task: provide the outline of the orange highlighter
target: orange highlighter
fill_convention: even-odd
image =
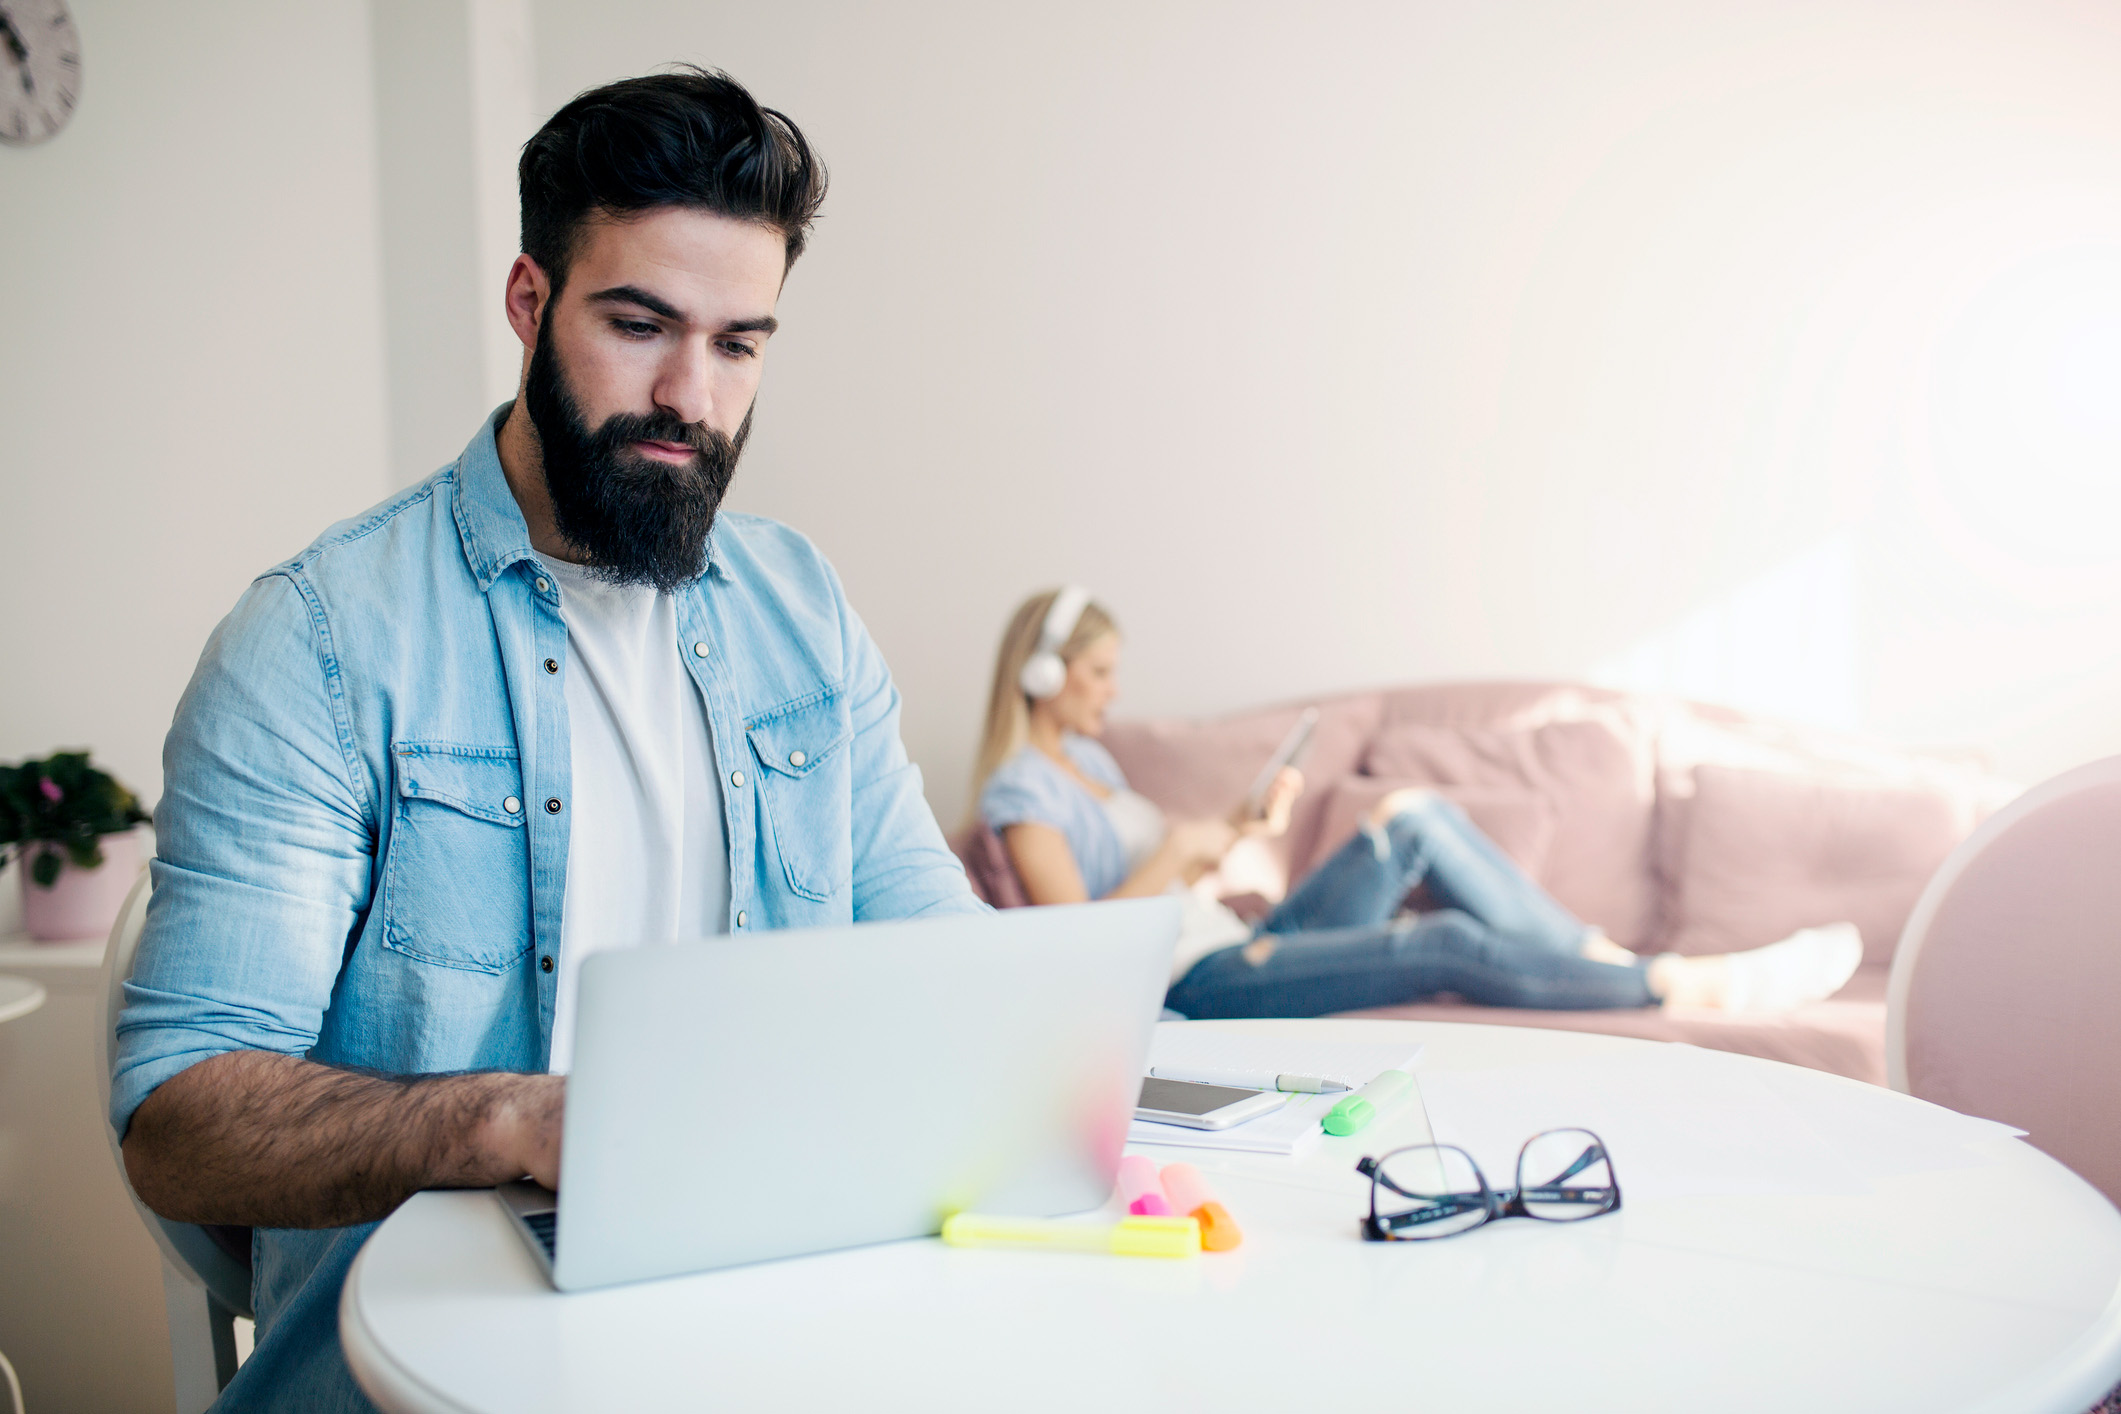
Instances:
[[[1217,1201],[1196,1167],[1186,1162],[1163,1166],[1160,1176],[1162,1188],[1176,1214],[1193,1217],[1200,1227],[1202,1248],[1209,1251],[1224,1251],[1237,1247],[1243,1239],[1240,1229],[1223,1205]]]

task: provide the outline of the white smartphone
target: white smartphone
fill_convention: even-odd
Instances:
[[[1148,1077],[1143,1082],[1134,1117],[1139,1119],[1203,1129],[1223,1129],[1278,1109],[1291,1097],[1287,1094]]]

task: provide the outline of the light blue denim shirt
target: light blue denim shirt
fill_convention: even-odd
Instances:
[[[549,1054],[572,802],[562,589],[542,568],[500,465],[494,437],[504,406],[451,466],[360,517],[341,523],[254,583],[210,639],[167,738],[151,902],[119,1029],[110,1118],[119,1135],[155,1086],[203,1058],[242,1048],[398,1073],[544,1069]],[[705,574],[677,592],[678,650],[705,696],[725,805],[732,930],[747,931],[980,910],[945,843],[898,736],[899,694],[830,565],[802,535],[762,517],[719,517]],[[366,1409],[346,1371],[335,1334],[339,1288],[367,1228],[258,1232],[253,1245],[257,1344],[219,1408]]]

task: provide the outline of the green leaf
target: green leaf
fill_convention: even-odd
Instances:
[[[104,859],[98,838],[92,837],[68,841],[65,847],[67,855],[78,869],[92,869],[100,866]]]
[[[69,842],[123,831],[150,820],[130,791],[92,764],[86,751],[61,751],[41,760],[29,760],[13,766],[0,766],[0,846],[28,841]],[[60,798],[54,802],[44,791],[46,779],[57,789]]]
[[[56,852],[39,852],[31,865],[31,877],[38,886],[49,889],[56,883],[62,871],[64,859],[62,855]]]

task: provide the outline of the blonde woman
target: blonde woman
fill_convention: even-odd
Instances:
[[[1447,991],[1487,1005],[1557,1009],[1608,1009],[1672,1004],[1748,1010],[1787,1009],[1838,991],[1860,961],[1861,943],[1850,924],[1808,929],[1769,947],[1712,957],[1638,957],[1567,912],[1478,830],[1457,806],[1430,791],[1400,791],[1385,797],[1350,841],[1295,886],[1257,929],[1187,887],[1217,866],[1240,837],[1284,831],[1302,778],[1287,770],[1274,783],[1263,818],[1171,819],[1129,787],[1117,764],[1097,740],[1116,690],[1121,641],[1113,617],[1079,588],[1035,594],[1015,611],[998,654],[974,784],[975,810],[1001,837],[1032,904],[1180,893],[1187,908],[1166,1005],[1189,1017],[1309,1016],[1414,1001]],[[1399,913],[1400,903],[1417,883],[1443,908],[1416,915]]]

